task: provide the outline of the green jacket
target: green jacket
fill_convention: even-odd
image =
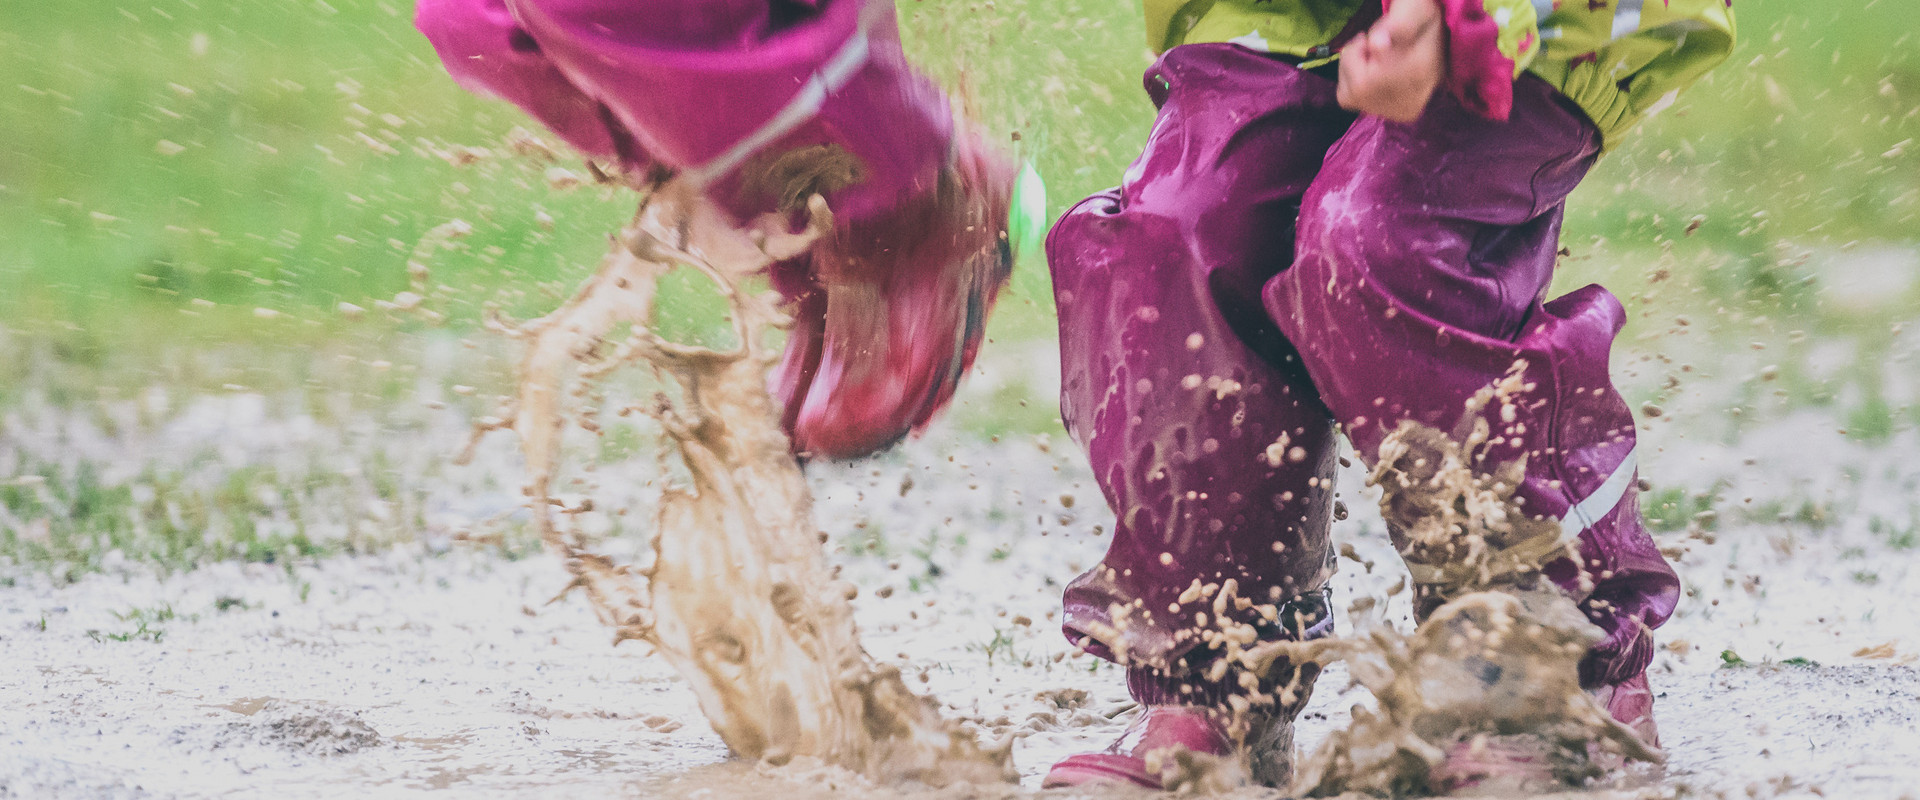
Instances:
[[[1441,0],[1449,31],[1449,70],[1445,86],[1470,107],[1494,119],[1504,119],[1510,111],[1512,82],[1529,70],[1575,100],[1598,126],[1609,146],[1642,118],[1665,107],[1681,91],[1727,57],[1734,43],[1735,23],[1730,0]],[[1227,42],[1308,59],[1325,58],[1379,13],[1376,0],[1145,0],[1148,42],[1158,52],[1185,43]]]

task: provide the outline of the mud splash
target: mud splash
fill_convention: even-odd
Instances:
[[[1475,591],[1442,605],[1408,637],[1383,624],[1368,625],[1350,637],[1309,642],[1277,642],[1257,646],[1247,656],[1260,669],[1280,657],[1297,662],[1345,662],[1354,683],[1367,689],[1377,702],[1374,708],[1355,706],[1351,726],[1335,732],[1299,767],[1291,789],[1302,796],[1333,796],[1351,792],[1390,797],[1446,792],[1468,784],[1480,789],[1543,790],[1593,777],[1621,757],[1656,762],[1661,758],[1589,697],[1578,685],[1577,664],[1599,634],[1570,599],[1555,590]],[[1492,765],[1484,774],[1474,771],[1476,765]]]
[[[714,728],[737,756],[777,765],[800,759],[841,767],[882,782],[915,781],[931,785],[1014,780],[1009,747],[982,748],[971,733],[941,719],[932,700],[909,693],[897,669],[878,664],[861,648],[851,611],[856,587],[837,578],[826,564],[807,486],[781,427],[765,376],[776,355],[764,342],[769,329],[785,323],[773,296],[749,295],[740,282],[774,262],[800,255],[831,227],[831,212],[816,194],[806,201],[807,229],[793,234],[786,215],[770,215],[742,227],[686,186],[670,180],[652,187],[632,222],[615,237],[598,271],[560,310],[517,327],[496,321],[494,327],[528,342],[513,406],[475,431],[510,427],[519,435],[531,479],[527,491],[545,544],[562,556],[578,588],[621,640],[638,639],[651,645],[685,677]],[[678,390],[617,412],[644,414],[656,420],[692,482],[662,491],[651,563],[627,566],[590,550],[570,521],[592,501],[566,506],[553,492],[567,405],[574,406],[578,424],[593,430],[598,412],[585,399],[596,381],[629,364],[647,366]],[[713,281],[730,308],[736,348],[722,351],[664,341],[651,329],[657,281],[678,264],[694,268]]]
[[[1526,472],[1525,457],[1499,464],[1490,460],[1491,430],[1488,413],[1510,419],[1522,397],[1534,387],[1524,379],[1526,362],[1517,362],[1504,377],[1468,398],[1462,417],[1450,434],[1407,420],[1382,441],[1368,483],[1382,489],[1380,508],[1417,588],[1416,604],[1430,608],[1441,599],[1471,591],[1526,582],[1542,567],[1567,552],[1558,520],[1528,516],[1514,498]]]
[[[1540,575],[1540,567],[1565,553],[1558,521],[1526,516],[1513,497],[1525,472],[1525,462],[1489,463],[1487,414],[1494,404],[1511,405],[1528,390],[1522,363],[1504,378],[1472,397],[1452,434],[1408,421],[1383,440],[1369,482],[1382,488],[1381,509],[1415,582],[1415,604],[1425,618],[1410,637],[1380,622],[1361,619],[1353,636],[1309,642],[1267,642],[1234,654],[1259,675],[1281,660],[1295,664],[1345,662],[1352,680],[1374,696],[1375,708],[1355,707],[1351,726],[1334,734],[1298,768],[1291,789],[1304,796],[1329,796],[1352,792],[1391,797],[1460,789],[1536,791],[1581,782],[1626,759],[1659,763],[1661,755],[1612,718],[1578,683],[1578,663],[1603,632],[1584,617],[1574,600]]]

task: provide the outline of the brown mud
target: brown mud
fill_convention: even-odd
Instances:
[[[1008,748],[981,748],[973,733],[942,719],[933,701],[910,693],[897,669],[879,664],[862,648],[853,618],[855,586],[828,568],[805,479],[779,424],[778,410],[767,390],[767,371],[776,356],[764,340],[783,321],[773,296],[748,294],[740,285],[762,268],[803,252],[832,225],[830,212],[816,194],[807,204],[809,226],[798,234],[787,229],[787,215],[769,215],[742,228],[687,187],[671,181],[651,187],[634,220],[613,241],[600,269],[564,306],[543,318],[503,330],[528,342],[514,407],[481,428],[511,427],[518,433],[531,478],[527,492],[542,539],[561,559],[602,620],[617,630],[616,641],[643,640],[674,666],[692,688],[712,726],[736,755],[769,764],[819,763],[883,782],[1003,782],[1015,779]],[[645,365],[677,391],[617,411],[647,415],[657,422],[690,483],[662,490],[650,563],[622,564],[589,549],[569,518],[592,507],[589,499],[569,505],[555,497],[554,486],[566,420],[595,430],[594,383],[629,365]],[[697,269],[713,282],[730,307],[736,345],[728,351],[664,341],[651,330],[656,282],[677,265]]]
[[[1663,756],[1614,719],[1579,686],[1577,664],[1603,633],[1583,616],[1574,600],[1538,575],[1542,566],[1564,554],[1558,521],[1525,515],[1513,498],[1525,470],[1524,461],[1488,463],[1489,409],[1512,404],[1529,389],[1522,364],[1469,399],[1452,434],[1407,421],[1382,441],[1368,483],[1381,490],[1379,508],[1414,581],[1416,608],[1433,608],[1410,636],[1362,618],[1354,635],[1317,641],[1266,643],[1232,654],[1262,673],[1281,658],[1294,664],[1344,662],[1353,682],[1373,695],[1374,708],[1355,707],[1350,727],[1334,731],[1296,772],[1291,788],[1304,796],[1329,796],[1352,792],[1393,797],[1450,791],[1462,785],[1532,791],[1576,785],[1628,760],[1659,763]],[[1489,775],[1460,774],[1451,763],[1500,762],[1517,754],[1525,766]]]
[[[1334,731],[1298,769],[1292,790],[1305,796],[1334,796],[1352,792],[1395,797],[1445,792],[1456,787],[1446,764],[1453,754],[1484,755],[1488,749],[1516,750],[1531,757],[1530,769],[1510,777],[1512,790],[1538,791],[1576,783],[1600,774],[1599,764],[1618,761],[1593,759],[1594,748],[1642,761],[1658,761],[1661,757],[1613,719],[1578,686],[1577,663],[1599,635],[1570,599],[1555,591],[1483,591],[1466,594],[1440,607],[1409,636],[1374,624],[1349,637],[1308,642],[1278,642],[1257,646],[1247,656],[1257,663],[1283,657],[1296,662],[1344,662],[1354,684],[1369,691],[1375,707],[1354,706],[1350,726]]]
[[[1565,552],[1558,521],[1527,515],[1514,500],[1526,470],[1525,458],[1503,463],[1487,463],[1492,430],[1488,414],[1507,417],[1533,385],[1525,381],[1525,362],[1517,362],[1504,377],[1469,397],[1459,421],[1449,433],[1406,420],[1382,441],[1368,483],[1382,489],[1380,509],[1408,566],[1418,594],[1443,596],[1524,581]],[[1429,598],[1416,596],[1416,604]]]

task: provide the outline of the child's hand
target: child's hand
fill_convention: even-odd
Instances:
[[[1445,68],[1445,26],[1437,0],[1395,0],[1384,17],[1342,49],[1336,98],[1343,108],[1404,123],[1417,120],[1439,84]]]

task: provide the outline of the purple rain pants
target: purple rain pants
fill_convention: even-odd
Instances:
[[[782,359],[770,377],[796,451],[832,459],[866,455],[923,426],[948,403],[979,349],[988,312],[1013,262],[1003,231],[1014,171],[972,128],[957,123],[945,93],[910,68],[903,53],[892,0],[417,0],[416,24],[463,87],[512,101],[581,151],[623,163],[637,183],[669,172],[742,222],[770,212],[797,216],[815,192],[832,208],[834,228],[804,255],[772,265],[770,282],[789,302],[794,321]]]
[[[585,154],[618,160],[635,171],[665,165],[708,187],[709,197],[743,219],[776,209],[780,198],[740,177],[757,155],[828,143],[847,148],[862,164],[862,181],[824,194],[842,225],[886,216],[934,189],[952,146],[954,127],[947,98],[935,85],[912,71],[903,55],[892,0],[417,0],[416,21],[456,80],[471,91],[508,99]]]
[[[1406,419],[1451,432],[1471,397],[1523,361],[1528,384],[1514,419],[1493,418],[1492,464],[1528,457],[1521,497],[1527,513],[1557,517],[1580,559],[1562,558],[1545,569],[1608,635],[1581,664],[1583,686],[1615,685],[1642,673],[1653,655],[1652,632],[1677,606],[1679,583],[1639,521],[1632,414],[1608,378],[1608,350],[1625,317],[1617,299],[1596,285],[1544,302],[1556,257],[1564,199],[1598,157],[1599,133],[1572,103],[1531,75],[1517,83],[1511,122],[1494,122],[1472,114],[1443,92],[1411,126],[1353,115],[1337,107],[1333,79],[1231,44],[1197,44],[1168,51],[1144,76],[1159,113],[1145,149],[1118,187],[1070,208],[1047,238],[1061,329],[1063,420],[1088,457],[1118,523],[1107,556],[1065,590],[1065,634],[1090,652],[1126,664],[1136,697],[1161,694],[1164,675],[1205,660],[1196,614],[1217,610],[1207,599],[1179,602],[1189,586],[1235,580],[1240,598],[1285,605],[1277,626],[1244,609],[1227,612],[1271,637],[1313,637],[1331,629],[1325,602],[1338,423],[1370,465],[1385,435]]]

